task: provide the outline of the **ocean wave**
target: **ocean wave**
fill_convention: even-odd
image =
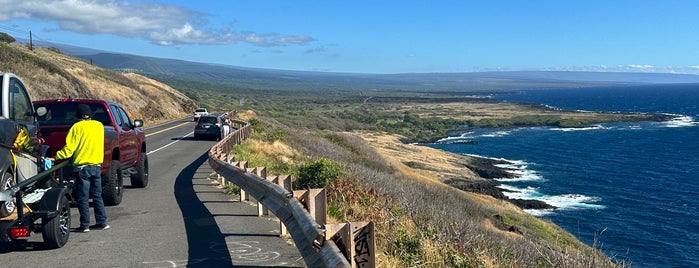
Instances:
[[[502,158],[485,156],[481,155],[473,154],[462,154],[464,155],[479,158],[494,160],[505,162],[509,163],[507,164],[498,164],[495,166],[506,168],[516,169],[523,166],[526,167],[529,163],[522,160],[514,160]]]
[[[590,209],[602,209],[607,208],[603,205],[598,204],[602,199],[598,197],[577,194],[546,195],[541,193],[537,187],[528,186],[523,188],[507,185],[500,185],[499,188],[503,189],[504,195],[511,199],[538,200],[558,208],[555,210],[525,210],[525,212],[536,216],[540,214],[544,215],[553,213],[557,210],[567,210]]]
[[[546,180],[534,170],[528,169],[533,163],[521,160],[513,160],[501,158],[486,157],[472,154],[465,154],[470,156],[502,161],[507,163],[494,165],[497,167],[505,169],[508,173],[514,174],[515,178],[503,178],[494,180],[502,183],[497,187],[503,190],[503,194],[511,199],[538,200],[559,208],[556,210],[582,209],[604,209],[605,206],[596,203],[601,202],[601,198],[579,194],[548,195],[540,192],[538,187],[531,186],[519,187],[505,184],[509,182],[538,181]],[[526,210],[524,211],[535,216],[547,215],[554,212],[555,210]]]
[[[511,182],[534,181],[542,181],[545,179],[539,175],[536,171],[528,169],[528,165],[529,163],[522,161],[502,160],[508,162],[508,164],[498,164],[494,166],[505,169],[509,173],[515,175],[515,178],[500,178],[494,180],[501,182]]]
[[[494,95],[492,94],[488,94],[484,95],[470,95],[464,96],[469,98],[484,99],[493,99],[494,97]]]
[[[608,126],[598,125],[593,125],[595,126],[576,128],[551,128],[551,130],[560,131],[565,131],[563,132],[572,131],[586,131],[595,130],[612,129],[612,128]]]
[[[671,120],[667,121],[664,122],[665,126],[668,127],[674,128],[679,127],[687,127],[698,126],[699,122],[694,121],[694,118],[691,116],[677,116]]]
[[[524,209],[523,211],[526,213],[536,217],[541,217],[553,214],[555,213],[555,209]]]
[[[440,139],[434,143],[462,143],[465,141],[474,141],[479,138],[495,138],[508,136],[515,132],[521,129],[515,128],[516,129],[500,130],[495,130],[495,131],[487,129],[479,129],[479,131],[471,131],[465,132],[457,136],[452,136]]]
[[[498,131],[487,133],[480,135],[482,137],[502,137],[506,136],[511,135],[512,131],[510,130],[506,131],[504,130],[500,130],[502,131]]]

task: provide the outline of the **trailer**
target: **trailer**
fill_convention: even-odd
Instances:
[[[73,183],[71,179],[64,176],[71,169],[70,161],[64,161],[51,168],[0,192],[0,202],[15,202],[15,212],[8,216],[0,219],[0,245],[5,245],[26,242],[32,233],[41,233],[46,248],[59,248],[67,244],[70,235],[71,217],[71,206]]]

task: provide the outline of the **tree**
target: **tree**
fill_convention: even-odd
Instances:
[[[342,171],[340,167],[329,159],[321,158],[314,161],[303,164],[299,169],[298,180],[295,181],[295,189],[323,188],[329,186],[342,175]]]
[[[8,43],[12,43],[16,42],[16,39],[8,34],[3,32],[0,32],[0,41],[3,42]]]
[[[53,47],[50,47],[46,48],[50,51],[57,53],[62,54],[62,52],[59,48],[55,47],[51,46]]]

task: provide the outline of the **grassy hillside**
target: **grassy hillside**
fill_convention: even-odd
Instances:
[[[307,73],[261,72],[217,73],[194,67],[181,68],[189,73],[174,75],[153,62],[128,62],[129,58],[122,58],[118,69],[150,68],[161,72],[142,73],[183,91],[189,98],[165,85],[142,76],[109,71],[46,49],[28,50],[21,46],[0,44],[0,70],[18,73],[29,85],[33,98],[78,97],[96,97],[113,99],[128,107],[133,116],[155,116],[154,120],[176,117],[189,113],[195,102],[208,108],[246,110],[240,118],[253,124],[253,136],[237,148],[237,158],[249,161],[251,166],[267,166],[271,175],[291,174],[298,179],[302,169],[310,167],[330,167],[337,176],[328,182],[329,196],[328,213],[332,221],[373,221],[376,225],[377,259],[380,267],[619,267],[598,250],[579,241],[572,235],[549,221],[530,216],[512,204],[486,195],[458,190],[442,182],[449,179],[479,181],[484,180],[470,169],[473,159],[399,142],[408,139],[429,139],[466,124],[482,123],[515,125],[574,118],[586,122],[626,119],[600,114],[583,114],[560,111],[554,112],[521,105],[503,105],[487,100],[464,97],[500,88],[512,89],[514,85],[545,87],[582,85],[577,83],[543,81],[517,82],[519,78],[452,77],[464,87],[440,86],[438,91],[429,80],[396,75],[392,78],[356,75],[314,75],[310,80]],[[431,81],[441,85],[442,77]],[[174,66],[185,62],[169,61]],[[166,105],[176,107],[171,112]]]
[[[15,73],[21,78],[28,88],[30,94],[34,100],[61,98],[94,98],[111,100],[123,105],[132,118],[140,118],[145,120],[146,125],[153,124],[164,120],[183,117],[191,113],[197,104],[187,96],[167,85],[140,75],[132,73],[123,73],[101,68],[87,63],[80,59],[63,54],[56,50],[36,47],[31,51],[23,45],[0,43],[0,71]]]

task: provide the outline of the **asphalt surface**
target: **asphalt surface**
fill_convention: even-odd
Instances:
[[[280,237],[280,222],[273,217],[258,217],[256,204],[248,202],[238,202],[238,196],[225,194],[213,180],[213,172],[208,163],[208,151],[217,141],[194,140],[192,136],[194,125],[190,117],[147,128],[147,149],[149,161],[149,185],[145,188],[131,188],[129,178],[125,177],[125,190],[122,203],[117,206],[107,207],[108,221],[111,228],[107,230],[93,230],[88,233],[71,233],[67,245],[58,249],[43,249],[41,233],[33,233],[28,242],[2,248],[0,252],[0,267],[188,267],[305,267],[305,263],[290,239]],[[72,228],[78,227],[79,215],[74,206],[71,210]],[[94,224],[94,216],[91,208],[92,224]]]

